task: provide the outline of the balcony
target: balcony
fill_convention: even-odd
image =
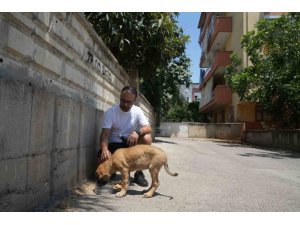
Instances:
[[[200,67],[204,68],[208,68],[210,66],[209,63],[210,63],[208,59],[208,57],[206,57],[204,52],[203,50],[200,58]]]
[[[199,41],[197,42],[202,43],[205,35],[205,31],[213,15],[213,13],[211,12],[204,12],[202,13],[201,14],[200,19],[198,24],[198,28],[202,29],[201,30],[201,33],[199,37]]]
[[[214,61],[212,67],[207,72],[205,76],[204,77],[203,85],[202,86],[214,75],[212,74],[224,74],[226,70],[226,67],[232,63],[230,56],[232,52],[233,51],[216,51],[216,52],[214,56]]]
[[[232,31],[232,17],[215,17],[213,28],[208,40],[208,51],[210,51],[212,49],[219,49],[226,41]]]
[[[208,102],[204,105],[200,107],[200,112],[206,113],[213,110],[223,107],[226,105],[230,104],[232,99],[232,92],[230,88],[226,85],[217,85],[215,89],[214,89],[212,93],[212,97],[209,102]]]

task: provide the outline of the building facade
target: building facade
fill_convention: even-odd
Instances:
[[[181,94],[187,102],[200,101],[201,95],[199,87],[199,83],[194,83],[187,87],[185,86],[187,85],[181,85],[180,88],[180,92]]]
[[[256,128],[261,121],[267,119],[262,111],[260,106],[253,102],[241,102],[238,95],[231,90],[226,84],[224,77],[227,66],[231,64],[230,54],[235,53],[242,61],[242,66],[247,67],[250,62],[245,52],[241,46],[241,36],[252,30],[259,19],[266,18],[275,18],[283,14],[275,12],[270,13],[256,12],[203,12],[200,17],[198,27],[200,29],[199,42],[202,51],[200,61],[201,72],[199,88],[201,92],[200,112],[207,113],[211,122],[225,123],[226,122],[245,122],[246,126]]]

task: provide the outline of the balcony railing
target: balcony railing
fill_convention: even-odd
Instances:
[[[224,33],[231,32],[232,32],[232,17],[220,16],[213,16],[213,14],[211,13],[207,15],[208,24],[207,22],[201,31],[201,33],[199,37],[199,43],[201,46],[205,46],[209,44],[211,45],[218,34],[219,33],[226,32]]]
[[[209,59],[208,61],[209,57],[207,54],[206,55],[204,51],[202,51],[200,59],[200,67],[204,68],[208,68],[210,66],[210,62]]]
[[[213,61],[212,52],[218,51],[217,50],[221,47],[219,46],[223,46],[232,31],[232,17],[227,17],[213,16],[210,18],[210,22],[206,27],[204,34],[203,32],[203,37],[202,41],[200,45],[202,49],[202,55],[200,61],[200,66],[206,68],[211,67],[210,62]]]
[[[206,71],[208,72],[205,74],[203,83],[205,83],[211,78],[213,74],[220,71],[220,69],[225,70],[225,67],[231,64],[231,61],[230,56],[232,52],[233,51],[216,51],[214,55],[214,61],[210,69]]]
[[[207,20],[205,22],[203,22],[204,26],[202,27],[201,28],[201,34],[199,38],[199,43],[202,43],[205,35],[206,34],[206,30],[208,25],[207,21],[209,22],[210,21],[212,16],[214,15],[212,14],[214,13],[211,12],[207,13],[207,15],[205,15],[203,19]],[[202,20],[202,16],[201,14],[201,18]]]
[[[232,52],[233,51],[216,51],[215,54],[214,61],[214,65],[218,67],[223,67],[227,66],[232,63],[231,62],[230,56]]]
[[[224,106],[231,103],[232,99],[232,92],[230,88],[226,85],[217,85],[215,89],[214,89],[212,93],[211,98],[207,103],[204,103],[204,105],[200,106],[200,112],[208,112],[213,110]]]
[[[227,37],[232,31],[232,17],[215,17],[215,18],[211,32],[210,38],[208,40],[208,51],[213,47],[215,43],[221,44],[226,41]],[[228,33],[228,35],[223,35],[224,33]]]

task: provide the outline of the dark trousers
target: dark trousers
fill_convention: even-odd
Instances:
[[[111,152],[113,154],[117,149],[122,148],[127,148],[130,146],[125,143],[121,142],[122,143],[109,143],[108,148]]]
[[[122,148],[126,148],[130,147],[125,143],[121,142],[122,143],[117,142],[115,143],[109,143],[108,148],[112,155],[117,149]],[[97,154],[97,158],[100,159],[101,157],[101,153],[102,153],[101,149],[100,149]]]

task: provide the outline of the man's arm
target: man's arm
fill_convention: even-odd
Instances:
[[[150,125],[144,125],[144,126],[140,128],[140,136],[143,136],[147,134],[151,134],[152,130]]]
[[[111,153],[108,148],[108,141],[110,133],[110,129],[106,128],[103,128],[100,136],[100,147],[102,152],[101,155],[101,160],[105,160],[109,158],[111,155]]]
[[[142,126],[139,130],[134,130],[129,136],[127,142],[128,145],[131,146],[136,145],[138,142],[139,138],[147,134],[151,134],[152,130],[150,125],[146,125]]]

